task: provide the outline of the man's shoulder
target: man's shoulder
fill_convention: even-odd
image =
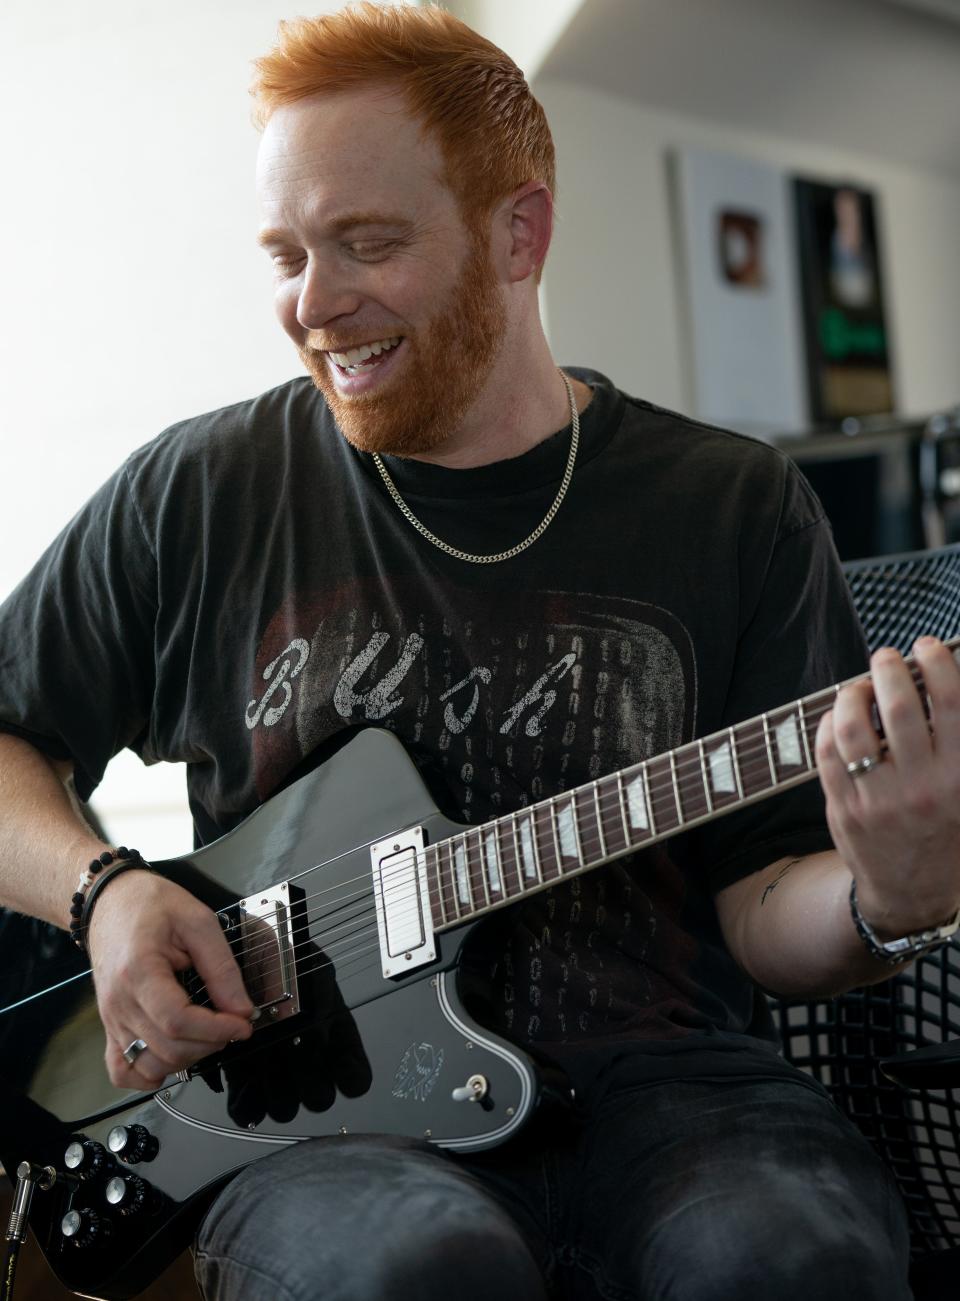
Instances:
[[[271,443],[275,452],[284,438],[308,425],[321,422],[328,416],[326,405],[308,377],[297,377],[255,396],[192,416],[172,424],[135,452],[130,459],[133,467],[171,458],[178,460],[209,456],[222,448],[231,452],[247,444],[269,451]]]
[[[622,407],[622,424],[630,434],[642,434],[652,438],[669,438],[678,451],[686,444],[701,444],[709,446],[735,459],[744,457],[771,464],[790,463],[784,453],[760,437],[701,420],[677,410],[666,407],[622,389],[602,373],[586,367],[570,367],[565,369],[599,393],[614,396]]]
[[[640,475],[663,500],[676,500],[679,493],[693,510],[707,509],[715,517],[721,501],[732,513],[749,513],[752,518],[767,517],[780,536],[823,521],[823,509],[789,454],[758,437],[687,415],[618,389],[604,375],[578,368],[574,373],[599,390],[610,390],[619,406],[615,444],[619,451],[619,473]]]

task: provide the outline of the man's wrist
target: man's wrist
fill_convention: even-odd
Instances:
[[[73,940],[82,951],[88,951],[87,941],[94,906],[100,894],[107,884],[117,876],[133,870],[151,871],[150,865],[145,861],[137,850],[120,847],[115,850],[104,850],[81,875],[77,891],[73,894],[70,912],[70,929]]]
[[[947,920],[933,925],[902,932],[894,936],[878,931],[864,916],[859,907],[855,878],[851,883],[849,902],[851,916],[860,939],[873,958],[891,966],[898,966],[910,961],[950,941],[960,928],[960,908]]]

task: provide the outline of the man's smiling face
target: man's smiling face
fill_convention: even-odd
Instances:
[[[436,450],[457,430],[478,396],[499,350],[505,322],[503,298],[490,264],[486,232],[474,234],[464,222],[458,202],[443,180],[443,160],[438,144],[424,133],[397,92],[380,87],[304,100],[276,111],[265,128],[258,164],[258,187],[263,218],[260,240],[275,264],[277,314],[347,439],[362,450],[411,455]]]

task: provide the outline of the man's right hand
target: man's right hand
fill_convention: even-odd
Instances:
[[[214,912],[177,884],[149,871],[129,870],[105,886],[94,908],[87,940],[101,1016],[107,1035],[106,1064],[112,1084],[123,1089],[156,1090],[167,1076],[223,1049],[229,1042],[250,1037],[253,1004],[243,984],[240,971]],[[204,982],[210,999],[209,1007],[193,1004],[176,973],[193,967]],[[121,1052],[137,1038],[149,1045],[130,1067]]]

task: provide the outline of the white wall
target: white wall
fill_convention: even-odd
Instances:
[[[278,21],[304,8],[287,0],[140,0],[5,0],[0,5],[0,48],[5,55],[0,100],[5,125],[0,240],[4,253],[3,292],[0,296],[0,434],[4,472],[0,598],[12,588],[56,531],[128,452],[177,419],[253,395],[298,373],[299,362],[272,315],[270,264],[256,247],[253,172],[257,135],[250,121],[250,61],[273,45]],[[115,761],[94,801],[114,835],[157,857],[187,851],[191,840],[180,769],[144,771],[129,753]],[[340,8],[311,0],[310,14]]]
[[[880,231],[900,409],[917,416],[960,401],[960,181],[892,165],[879,159],[661,111],[566,82],[537,80],[533,86],[551,121],[558,152],[559,222],[542,285],[549,335],[559,362],[594,365],[628,390],[670,407],[693,410],[677,273],[665,158],[668,150],[686,145],[722,150],[816,176],[854,179],[878,191]]]
[[[584,0],[446,0],[444,7],[506,51],[530,80],[535,76],[543,60]]]

